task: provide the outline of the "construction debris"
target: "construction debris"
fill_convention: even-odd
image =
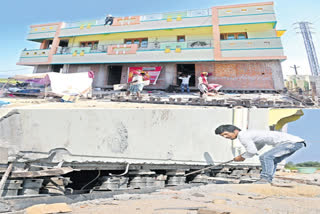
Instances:
[[[71,172],[75,170],[74,169],[70,167],[64,167],[60,168],[55,168],[43,170],[35,171],[14,171],[12,172],[10,177],[13,178],[31,178],[49,176],[54,176],[66,174]]]
[[[197,213],[198,214],[232,214],[229,212],[221,212],[210,209],[199,209]]]

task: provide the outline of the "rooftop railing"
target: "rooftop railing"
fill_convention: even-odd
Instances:
[[[200,9],[192,10],[180,11],[174,12],[160,13],[145,15],[140,16],[140,20],[141,22],[150,21],[154,21],[163,20],[169,18],[173,18],[173,19],[178,17],[185,18],[208,16],[212,15],[212,11],[208,8],[209,9]],[[65,28],[79,27],[82,25],[86,25],[90,24],[91,25],[103,25],[105,20],[103,17],[102,19],[85,21],[66,23]],[[114,17],[117,18],[119,17]]]

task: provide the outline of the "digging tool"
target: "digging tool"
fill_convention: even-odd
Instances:
[[[214,165],[198,170],[188,173],[184,176],[186,176],[200,172],[204,171],[205,170],[206,170],[220,166],[230,163],[234,161],[234,159],[228,161],[218,164],[219,165]],[[243,153],[238,156],[242,156],[246,153]]]
[[[201,172],[205,170],[206,170],[220,166],[233,162],[233,158],[232,160],[230,160],[226,162],[221,163],[216,165],[211,166],[198,170],[191,172],[186,174],[185,176],[191,175],[196,173]]]

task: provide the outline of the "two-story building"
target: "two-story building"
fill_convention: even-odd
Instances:
[[[203,71],[210,72],[209,82],[222,84],[224,89],[251,90],[261,89],[266,90],[279,90],[284,88],[281,61],[285,59],[280,37],[285,31],[276,29],[277,22],[273,2],[222,6],[216,6],[212,8],[137,16],[121,17],[115,17],[112,26],[104,25],[104,20],[97,20],[72,23],[66,23],[62,22],[37,25],[31,25],[27,40],[37,42],[41,45],[38,50],[23,50],[18,64],[34,66],[34,72],[60,72],[67,73],[80,72],[92,70],[95,74],[94,87],[108,87],[114,84],[127,82],[128,76],[129,67],[143,67],[150,71],[154,67],[161,67],[161,72],[155,85],[148,86],[152,89],[165,89],[170,85],[179,84],[178,76],[182,73],[191,74],[190,86],[197,86],[197,78]]]

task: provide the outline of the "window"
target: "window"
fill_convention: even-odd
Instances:
[[[137,44],[139,48],[147,48],[148,46],[148,38],[135,38],[133,39],[126,39],[124,40],[124,44]]]
[[[228,40],[235,39],[235,37],[236,39],[235,34],[228,34],[227,37]]]
[[[247,12],[247,9],[241,9],[241,12]]]
[[[228,40],[243,39],[247,39],[248,37],[246,32],[241,32],[237,33],[224,33],[220,34],[220,39],[223,40]]]
[[[143,39],[141,42],[141,47],[143,48],[147,48],[148,46],[148,39]]]
[[[183,35],[181,36],[177,36],[177,42],[185,42],[185,36]]]
[[[84,42],[80,42],[80,47],[91,47],[92,50],[97,50],[98,45],[98,41],[88,41]]]
[[[238,39],[246,39],[246,34],[244,33],[239,33],[238,35]]]
[[[259,12],[263,11],[263,8],[258,8],[255,10]]]

